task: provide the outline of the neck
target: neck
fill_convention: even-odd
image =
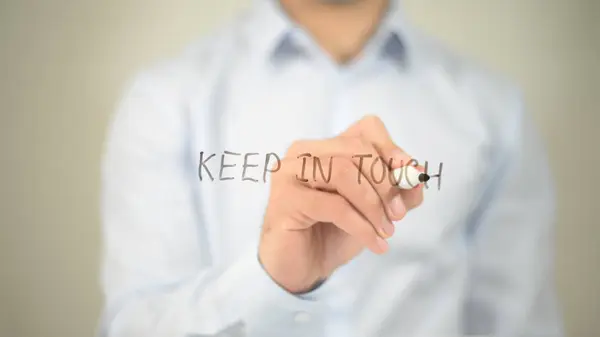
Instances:
[[[364,48],[368,41],[376,31],[379,24],[387,9],[389,0],[280,0],[281,6],[291,19],[307,30],[320,46],[338,63],[346,63],[357,57]]]

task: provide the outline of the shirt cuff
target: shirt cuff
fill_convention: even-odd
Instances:
[[[221,294],[219,302],[223,314],[229,319],[236,317],[244,323],[247,337],[256,336],[321,336],[324,324],[323,317],[326,310],[325,304],[318,300],[318,296],[295,295],[287,291],[278,285],[263,268],[259,261],[256,253],[245,255],[233,265],[219,278],[216,290]],[[228,324],[235,323],[228,320]]]

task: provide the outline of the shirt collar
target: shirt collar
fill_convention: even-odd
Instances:
[[[299,30],[298,26],[290,19],[280,7],[278,0],[254,0],[252,30],[250,37],[253,49],[257,56],[266,60],[294,55],[300,52],[292,37],[294,31]],[[381,41],[378,47],[381,56],[386,57],[401,65],[407,65],[407,53],[405,21],[401,7],[401,0],[389,0],[389,9],[381,23],[379,29],[373,39]]]

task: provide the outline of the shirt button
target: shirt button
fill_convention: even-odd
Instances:
[[[305,312],[297,312],[294,318],[294,321],[297,323],[306,323],[310,321],[311,319],[311,317],[309,313]]]

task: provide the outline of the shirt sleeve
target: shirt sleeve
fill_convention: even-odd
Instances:
[[[105,297],[105,304],[99,335],[114,337],[217,336],[232,325],[243,326],[243,336],[320,336],[323,306],[316,298],[295,296],[280,288],[261,267],[257,257],[257,247],[227,266],[215,266],[211,262],[203,220],[199,213],[197,195],[192,187],[198,183],[197,170],[189,152],[189,136],[185,105],[180,97],[182,92],[174,78],[145,72],[134,81],[122,100],[110,126],[103,162],[102,185],[103,262],[102,285]]]
[[[470,282],[465,308],[464,333],[471,335],[558,337],[564,334],[556,297],[554,282],[554,193],[553,182],[542,144],[529,116],[524,112],[522,99],[514,99],[513,107],[504,111],[515,118],[502,132],[504,140],[498,150],[494,167],[488,175],[488,184],[481,198],[470,228]]]

